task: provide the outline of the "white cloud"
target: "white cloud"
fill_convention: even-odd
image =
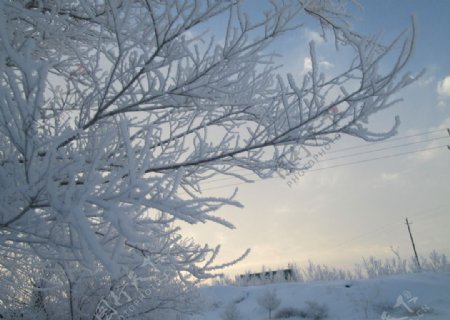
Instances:
[[[421,76],[423,77],[418,77],[420,78],[416,80],[415,83],[418,86],[427,86],[435,82],[435,77],[433,76],[428,76],[430,77]]]
[[[447,104],[448,105],[445,101],[441,100],[437,102],[439,103],[437,104],[438,108],[443,109],[447,108]]]
[[[303,72],[306,73],[312,70],[312,62],[310,57],[305,57],[303,60]],[[335,66],[331,63],[325,60],[319,62],[319,67],[323,68],[324,69],[330,69],[334,67]]]
[[[400,175],[398,172],[396,173],[382,173],[381,176],[382,180],[385,181],[394,181],[398,179]]]
[[[310,57],[305,57],[303,63],[303,71],[306,73],[312,70],[312,62]]]
[[[443,145],[443,141],[439,140],[436,140],[431,142],[425,147],[430,148],[435,148],[433,149],[422,152],[420,152],[415,155],[412,156],[422,161],[428,161],[436,158],[440,155],[442,154],[442,150],[444,150],[448,153],[447,149]],[[431,131],[439,130],[443,130],[444,131],[449,128],[450,128],[450,117],[447,117],[439,126],[430,128]],[[444,138],[447,133],[448,132],[443,132]],[[444,144],[446,141],[448,140],[444,140]]]
[[[323,37],[320,33],[309,29],[305,29],[305,35],[308,41],[313,41],[318,45],[324,43],[325,41]]]
[[[333,64],[329,62],[324,60],[325,61],[322,61],[318,64],[321,66],[325,69],[330,69],[334,67],[334,65]]]
[[[289,206],[285,205],[286,206],[277,207],[275,211],[276,214],[279,215],[288,214],[292,212],[292,210]]]
[[[448,76],[443,79],[444,80],[439,81],[437,89],[438,94],[442,96],[450,96],[450,76]]]

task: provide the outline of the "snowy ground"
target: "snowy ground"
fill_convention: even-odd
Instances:
[[[305,308],[307,300],[326,305],[328,310],[328,319],[358,320],[367,319],[383,319],[398,320],[415,319],[450,320],[450,274],[427,273],[385,277],[376,279],[364,280],[273,284],[262,286],[243,287],[225,286],[214,286],[202,288],[201,293],[205,301],[205,312],[201,315],[193,316],[190,320],[208,320],[223,319],[221,315],[230,303],[235,303],[242,319],[255,320],[268,319],[268,312],[258,305],[257,298],[267,290],[275,290],[281,303],[274,313],[286,307]]]

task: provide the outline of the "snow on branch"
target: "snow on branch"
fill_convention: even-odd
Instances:
[[[214,265],[218,249],[200,245],[183,237],[177,225],[182,221],[192,224],[214,222],[233,229],[233,225],[216,213],[224,206],[241,206],[233,194],[227,197],[212,196],[201,193],[205,182],[225,174],[248,182],[244,175],[231,169],[241,168],[267,179],[278,169],[293,170],[304,165],[294,156],[301,145],[326,145],[338,133],[353,135],[369,141],[383,139],[395,134],[399,121],[395,119],[392,129],[384,133],[372,132],[368,125],[370,116],[393,105],[392,96],[412,81],[413,77],[401,74],[414,49],[415,25],[388,45],[350,29],[345,8],[340,1],[271,1],[271,6],[260,21],[252,21],[237,1],[169,0],[163,2],[151,0],[80,1],[20,0],[0,2],[0,252],[24,257],[25,264],[36,264],[41,273],[57,269],[60,288],[79,285],[76,277],[87,276],[86,270],[98,276],[98,286],[108,283],[114,289],[131,269],[147,276],[155,273],[168,278],[173,286],[161,288],[161,295],[176,295],[178,283],[193,283],[210,277],[230,263]],[[318,62],[315,43],[309,44],[312,69],[299,81],[296,75],[280,76],[267,47],[285,33],[300,28],[299,22],[305,14],[316,18],[324,30],[331,30],[337,45],[351,49],[354,55],[348,67],[337,75],[325,75]],[[199,33],[198,28],[223,17],[228,19],[221,41]],[[83,305],[70,304],[72,314],[83,311]],[[152,261],[154,269],[142,268],[143,261]],[[12,271],[15,263],[9,262],[0,267]],[[392,62],[393,53],[397,57],[386,72],[385,61]],[[67,299],[76,300],[77,291],[72,290]]]

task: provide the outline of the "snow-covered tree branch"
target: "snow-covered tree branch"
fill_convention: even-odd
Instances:
[[[58,316],[75,319],[93,319],[100,300],[122,285],[130,270],[141,276],[170,280],[150,282],[156,289],[138,309],[144,315],[166,308],[188,308],[189,303],[178,305],[174,302],[197,281],[211,277],[224,266],[213,263],[219,249],[200,245],[180,235],[177,222],[182,221],[193,224],[210,221],[232,228],[233,224],[213,214],[224,206],[241,206],[234,196],[212,197],[202,194],[202,183],[218,175],[228,175],[247,181],[243,175],[232,170],[239,167],[267,179],[277,170],[295,170],[305,165],[294,156],[301,145],[324,145],[340,133],[375,141],[394,135],[399,123],[396,118],[391,131],[382,133],[370,131],[367,124],[370,116],[392,105],[392,96],[412,81],[413,77],[401,73],[413,50],[414,26],[390,44],[381,44],[377,38],[363,36],[350,28],[341,1],[271,1],[271,8],[260,21],[252,21],[236,1],[190,0],[141,0],[79,1],[21,0],[0,2],[0,254],[0,271],[9,282],[21,282],[26,291],[15,292],[11,286],[2,286],[1,308],[21,308],[23,304],[39,303],[47,315],[53,310]],[[277,76],[277,66],[266,48],[286,32],[299,29],[303,15],[315,16],[325,33],[333,35],[336,46],[351,49],[355,57],[340,75],[328,76],[320,69],[314,43],[309,44],[312,70],[299,81],[297,75]],[[229,18],[223,36],[219,41],[197,32],[198,27],[224,14]],[[62,300],[67,307],[57,309],[55,303]],[[387,71],[383,64],[386,59],[393,66]],[[393,64],[392,53],[398,53]]]

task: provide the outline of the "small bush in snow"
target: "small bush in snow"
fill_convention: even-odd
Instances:
[[[307,301],[306,303],[306,307],[301,309],[297,308],[289,307],[283,308],[276,312],[274,318],[279,319],[298,318],[298,317],[307,319],[316,320],[321,320],[327,318],[328,314],[328,309],[325,305],[321,305],[315,302]]]
[[[237,320],[241,319],[241,315],[235,303],[229,303],[225,308],[225,309],[221,315],[221,319],[224,320]]]
[[[280,305],[281,301],[277,296],[276,291],[274,290],[266,290],[262,295],[258,296],[257,301],[258,304],[269,312],[269,319],[271,319],[271,317],[272,311],[276,309]]]
[[[306,312],[301,309],[290,307],[286,307],[277,311],[274,316],[275,319],[286,319],[296,317],[306,318]]]
[[[306,306],[303,310],[305,313],[305,318],[309,319],[318,320],[324,319],[327,318],[328,314],[328,309],[326,305],[321,305],[316,302],[310,301],[306,301]]]
[[[245,292],[245,293],[239,296],[233,300],[234,305],[235,304],[238,304],[244,301],[245,300],[249,297],[249,292]]]

